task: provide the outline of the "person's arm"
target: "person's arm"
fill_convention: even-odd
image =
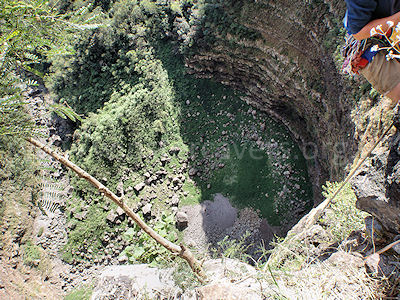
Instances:
[[[400,22],[400,12],[388,17],[373,20],[363,27],[358,33],[352,35],[357,40],[362,40],[371,37],[371,29],[375,28],[380,25],[382,25],[382,29],[384,33],[385,32],[389,29],[389,25],[386,23],[389,21],[393,22],[395,26],[396,24]]]

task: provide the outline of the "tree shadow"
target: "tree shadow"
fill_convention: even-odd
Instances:
[[[227,234],[233,239],[239,240],[246,235],[245,227],[252,233],[246,239],[246,244],[256,244],[245,251],[255,254],[258,243],[267,248],[274,235],[283,235],[306,212],[312,207],[312,189],[308,176],[306,162],[300,150],[282,125],[277,123],[263,113],[257,112],[241,100],[239,93],[210,79],[196,77],[187,73],[182,57],[171,42],[155,44],[157,58],[161,60],[174,87],[176,100],[175,104],[180,110],[179,124],[183,141],[189,148],[188,170],[190,177],[201,192],[199,199],[200,205],[195,212],[188,210],[189,218],[197,224],[201,223],[202,230],[205,234],[205,243],[211,243],[215,248]],[[285,176],[286,172],[297,174],[299,179],[302,175],[305,179],[298,183],[302,186],[303,194],[297,192],[296,197],[302,197],[310,200],[297,206],[293,215],[287,216],[282,213],[287,209],[287,204],[280,200],[288,189]],[[288,147],[296,148],[293,155],[298,157],[291,168],[281,165],[275,165],[274,149],[277,148],[278,136],[283,136],[282,142],[288,143]],[[238,213],[232,222],[232,210],[221,197],[228,197],[234,206],[240,209],[250,207],[262,216],[255,221],[257,214],[248,216],[254,224]],[[272,130],[271,134],[275,139],[267,136],[267,130]],[[229,223],[230,227],[222,225]],[[214,202],[214,195],[218,195]],[[196,235],[193,230],[192,235]]]

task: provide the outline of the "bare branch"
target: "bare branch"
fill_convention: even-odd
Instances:
[[[135,213],[117,196],[110,190],[95,178],[75,164],[53,150],[49,147],[30,137],[25,139],[33,145],[48,154],[68,168],[75,172],[79,177],[84,179],[90,183],[108,198],[112,200],[116,204],[144,231],[158,243],[174,254],[186,260],[192,270],[196,275],[204,280],[206,276],[199,262],[195,257],[192,252],[183,245],[179,246],[173,243],[161,236],[151,228]]]

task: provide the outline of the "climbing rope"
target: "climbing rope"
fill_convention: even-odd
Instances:
[[[364,163],[379,144],[385,137],[393,127],[395,123],[394,120],[387,128],[377,141],[375,142],[373,146],[364,156],[351,171],[343,182],[333,195],[314,208],[297,223],[292,229],[284,241],[288,242],[295,239],[300,240],[302,239],[306,231],[305,229],[311,227],[319,219],[323,212],[329,205],[338,195],[345,186],[353,177],[359,169]],[[264,269],[274,260],[274,256],[272,254],[265,265]],[[400,101],[393,110],[396,111],[400,105]]]
[[[369,157],[371,154],[383,139],[389,132],[392,128],[394,126],[394,122],[392,122],[381,136],[373,146],[366,154],[362,160],[358,162],[358,163],[354,169],[350,172],[344,181],[337,190],[332,197],[327,200],[328,204],[333,201],[340,192],[348,182],[352,179],[354,175]]]
[[[393,127],[395,123],[393,120],[392,122],[387,128],[383,134],[380,137],[374,144],[372,148],[368,151],[362,160],[358,162],[356,166],[348,175],[344,181],[331,198],[324,200],[327,202],[325,208],[333,201],[348,182],[352,179],[355,174],[364,163],[369,157],[371,154],[376,148]],[[399,102],[393,110],[396,111],[399,106]]]
[[[296,226],[292,227],[296,233],[296,229],[301,229],[303,230],[309,226],[314,224],[317,219],[322,215],[322,213],[337,196],[348,182],[349,182],[375,149],[384,138],[387,135],[394,125],[394,120],[392,122],[385,131],[380,137],[374,144],[373,146],[357,164],[349,174],[340,186],[332,196],[324,201],[319,205],[315,208],[308,214],[301,219]],[[394,109],[395,111],[399,105],[398,103]]]

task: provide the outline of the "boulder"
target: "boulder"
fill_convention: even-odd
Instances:
[[[127,261],[128,263],[128,257],[125,255],[121,255],[123,256],[118,257],[118,262],[122,264],[126,263]]]
[[[111,223],[115,223],[116,219],[117,221],[118,216],[114,210],[113,210],[111,211],[110,211],[106,218],[106,220],[110,222]]]
[[[150,215],[151,213],[152,205],[149,203],[148,203],[142,207],[142,211],[144,215]]]
[[[177,185],[181,183],[181,181],[179,177],[175,177],[172,179],[172,183],[175,185]]]
[[[178,229],[183,229],[187,227],[188,225],[188,216],[185,212],[181,211],[178,211],[176,215],[176,224]]]
[[[343,268],[359,269],[364,267],[364,260],[361,254],[354,252],[356,253],[350,253],[342,251],[338,251],[330,256],[326,261],[334,266],[337,266]]]
[[[74,230],[76,227],[76,223],[71,221],[70,220],[67,224],[67,228],[71,230]]]
[[[146,265],[119,265],[115,266],[109,266],[105,268],[95,282],[98,284],[94,287],[91,300],[110,299],[178,299],[182,292],[179,288],[175,286],[172,276],[172,269],[160,269],[152,268]]]
[[[180,201],[179,196],[175,194],[172,196],[171,203],[171,205],[174,206],[178,206]]]
[[[74,187],[70,185],[71,186],[68,186],[65,190],[65,191],[68,195],[72,194],[73,190],[74,192]]]
[[[169,154],[172,155],[176,155],[182,150],[178,147],[173,147],[169,149]]]
[[[194,176],[198,173],[197,169],[193,168],[192,167],[189,171],[189,176]]]
[[[262,286],[257,279],[257,271],[249,265],[233,259],[225,258],[223,259],[214,259],[208,260],[203,263],[203,267],[210,282],[208,285],[200,287],[196,289],[197,295],[197,299],[209,300],[214,299],[230,299],[245,300],[250,299],[255,300],[260,299],[264,299],[263,294],[263,289],[267,286]]]
[[[134,190],[138,193],[145,187],[145,183],[144,182],[140,182],[142,183],[139,183],[134,186]]]
[[[74,216],[75,218],[81,221],[87,216],[88,212],[86,211],[81,211],[83,212],[76,213]]]
[[[125,213],[123,209],[119,207],[118,207],[116,211],[117,216],[120,217],[124,217],[125,215]]]
[[[56,135],[52,135],[50,139],[51,142],[54,146],[59,147],[62,145],[62,140],[60,136]]]
[[[167,156],[165,155],[160,158],[160,161],[163,167],[164,166],[170,161],[170,158]]]
[[[157,177],[162,177],[167,175],[169,173],[164,169],[162,170],[160,170],[156,172]]]
[[[157,177],[155,176],[151,176],[151,177],[146,179],[145,182],[146,185],[150,185],[157,180]]]
[[[116,191],[117,189],[118,196],[123,196],[124,194],[124,186],[122,181],[120,181],[117,186]]]

